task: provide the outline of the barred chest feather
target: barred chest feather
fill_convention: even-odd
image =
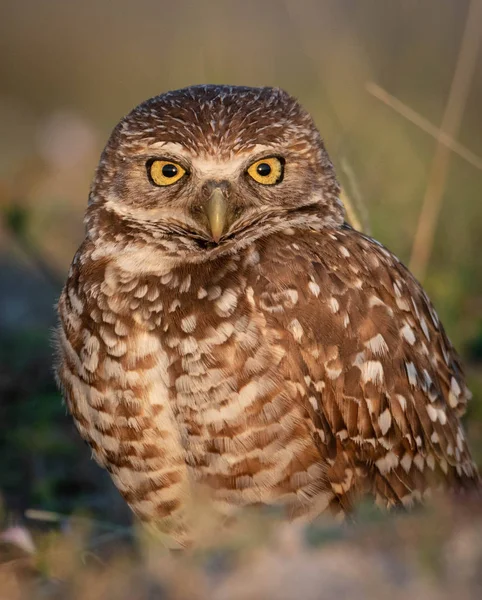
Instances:
[[[242,250],[196,264],[182,263],[147,246],[134,246],[107,257],[104,249],[85,243],[77,255],[58,305],[61,318],[58,377],[80,433],[90,443],[97,461],[108,469],[123,496],[141,519],[155,523],[181,541],[187,533],[186,511],[198,487],[208,489],[215,507],[226,515],[245,505],[282,504],[290,517],[313,517],[327,508],[349,509],[354,498],[369,490],[382,505],[409,504],[431,491],[433,484],[444,480],[454,486],[478,479],[458,418],[468,396],[457,358],[425,294],[388,251],[355,232],[339,230],[329,232],[287,231],[260,239]]]
[[[306,511],[322,512],[331,496],[320,492],[324,489],[321,456],[313,442],[314,427],[300,395],[299,386],[280,369],[280,363],[288,361],[288,334],[268,329],[265,316],[256,308],[253,287],[260,280],[260,253],[255,243],[243,252],[201,264],[166,268],[161,263],[158,272],[139,274],[122,257],[114,261],[95,260],[97,253],[86,251],[73,265],[70,278],[58,305],[63,324],[60,340],[64,361],[58,373],[81,435],[91,444],[97,461],[109,470],[117,486],[136,513],[144,520],[162,520],[164,528],[171,532],[183,529],[183,510],[195,486],[206,485],[213,493],[217,508],[228,513],[237,506],[282,502],[292,516]],[[279,311],[293,300],[293,293],[280,296]]]

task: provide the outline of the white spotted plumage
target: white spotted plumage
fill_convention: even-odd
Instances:
[[[58,378],[79,431],[93,448],[95,458],[110,471],[115,483],[137,515],[187,544],[190,536],[189,508],[201,487],[209,492],[214,508],[227,515],[247,505],[275,504],[284,507],[288,517],[311,519],[323,511],[346,512],[366,493],[382,506],[410,506],[441,486],[458,489],[478,485],[478,474],[470,456],[459,420],[469,396],[460,364],[428,298],[414,278],[386,248],[346,225],[333,168],[312,120],[294,99],[278,89],[197,86],[155,97],[135,109],[116,127],[102,156],[89,199],[86,238],[75,257],[60,302]],[[180,182],[164,188],[153,185],[148,176],[149,161],[164,154],[187,172]],[[261,185],[249,179],[247,167],[264,156],[282,161],[284,176],[274,185]],[[205,208],[214,188],[226,200],[225,227],[214,239]]]

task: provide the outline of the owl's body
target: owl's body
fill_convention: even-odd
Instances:
[[[387,249],[345,225],[333,169],[309,116],[288,95],[277,90],[207,86],[191,88],[155,98],[134,110],[115,130],[103,156],[91,194],[86,238],[75,258],[59,304],[60,319],[58,376],[77,426],[136,514],[182,540],[189,536],[186,511],[199,489],[209,490],[214,507],[226,515],[243,506],[280,504],[290,517],[313,518],[325,510],[348,512],[356,500],[368,493],[383,506],[410,505],[438,487],[467,488],[478,481],[459,420],[469,396],[457,357],[428,299],[418,283]],[[267,113],[271,125],[260,123]],[[152,168],[158,160],[163,171]]]

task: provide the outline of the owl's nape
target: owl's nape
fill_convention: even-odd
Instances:
[[[346,513],[365,495],[387,508],[421,502],[441,488],[455,490],[477,487],[480,478],[470,455],[460,419],[470,394],[457,356],[425,292],[405,268],[385,247],[345,225],[333,168],[311,117],[285,92],[269,88],[239,88],[227,86],[197,86],[161,95],[138,106],[116,127],[104,151],[90,194],[86,237],[76,255],[59,302],[58,379],[78,429],[138,517],[164,530],[184,545],[190,541],[192,500],[207,493],[214,509],[227,518],[246,506],[272,505],[283,506],[289,518],[313,519],[322,512]]]

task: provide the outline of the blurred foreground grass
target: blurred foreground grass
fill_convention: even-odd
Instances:
[[[359,525],[341,524],[325,519],[308,527],[278,522],[273,516],[245,515],[232,533],[221,536],[208,535],[197,550],[170,553],[144,533],[119,529],[77,518],[60,519],[56,530],[30,533],[25,528],[13,527],[0,534],[0,600],[10,600],[71,598],[77,600],[259,600],[338,600],[342,598],[404,599],[408,597],[439,600],[479,598],[482,593],[482,506],[479,498],[451,499],[445,498],[424,509],[410,514],[382,514],[362,506]]]

